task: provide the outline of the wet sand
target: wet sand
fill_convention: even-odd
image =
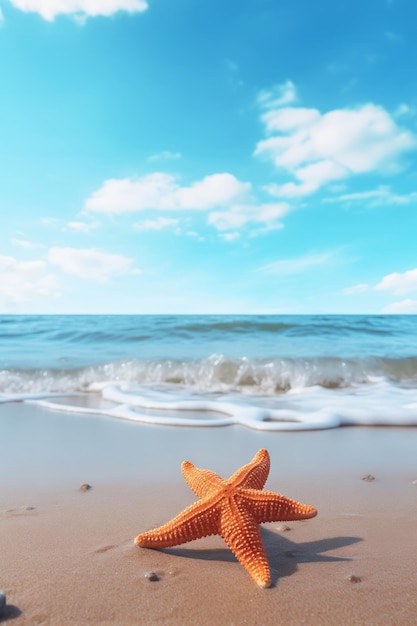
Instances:
[[[7,605],[0,619],[17,625],[152,624],[321,624],[412,624],[417,617],[417,483],[417,428],[351,428],[299,433],[261,433],[234,426],[223,428],[161,428],[89,416],[76,416],[48,411],[34,405],[15,403],[0,406],[0,429],[2,444],[0,459],[0,588],[6,593]],[[184,458],[226,476],[250,460],[260,447],[267,447],[271,456],[271,472],[266,487],[317,507],[320,515],[309,521],[287,523],[284,531],[278,523],[264,524],[262,533],[272,571],[273,588],[260,590],[217,536],[163,551],[135,548],[132,541],[138,533],[164,523],[196,499],[179,473]],[[79,491],[81,483],[91,483],[92,489]],[[145,576],[154,571],[158,581]],[[376,480],[362,480],[371,474]]]

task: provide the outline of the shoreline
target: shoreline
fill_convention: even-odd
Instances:
[[[296,433],[260,433],[237,427],[207,428],[153,427],[90,416],[74,417],[27,404],[0,405],[0,427],[6,446],[0,460],[1,491],[0,502],[0,587],[6,594],[8,605],[0,620],[19,624],[223,624],[410,624],[417,614],[415,554],[417,531],[417,463],[415,459],[417,428],[352,428]],[[260,447],[267,447],[271,456],[271,472],[265,488],[318,507],[318,517],[308,521],[287,523],[289,530],[283,531],[279,523],[264,524],[261,531],[271,568],[273,588],[259,590],[219,537],[210,537],[162,551],[136,548],[132,541],[138,533],[164,523],[197,499],[181,478],[180,465],[184,458],[226,477],[248,461]],[[152,582],[145,575],[153,570],[160,580]],[[93,488],[83,493],[78,487],[86,481]],[[372,473],[374,481],[361,480]]]

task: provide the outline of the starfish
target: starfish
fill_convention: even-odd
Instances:
[[[190,488],[200,499],[163,526],[138,535],[135,539],[135,544],[140,547],[161,549],[175,546],[210,535],[220,535],[238,560],[258,585],[262,587],[269,587],[271,583],[270,569],[260,534],[259,524],[266,522],[299,520],[315,517],[318,511],[312,506],[305,505],[273,492],[263,490],[270,468],[270,457],[266,449],[260,449],[250,463],[237,470],[229,479],[225,480],[214,472],[197,468],[190,461],[184,461],[181,468],[183,476]]]

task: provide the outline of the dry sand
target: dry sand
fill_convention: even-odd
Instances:
[[[1,454],[0,459],[0,587],[7,595],[7,607],[0,615],[0,620],[19,625],[149,624],[202,625],[278,624],[289,625],[408,625],[417,623],[417,484],[417,429],[351,428],[305,433],[257,433],[238,427],[211,429],[153,427],[99,418],[54,413],[29,404],[0,405]],[[164,523],[196,499],[180,476],[180,462],[186,459],[226,476],[250,460],[261,446],[270,451],[272,468],[266,487],[317,507],[320,515],[316,519],[291,523],[284,532],[278,523],[264,525],[262,533],[273,575],[273,588],[259,589],[218,537],[212,537],[165,551],[146,550],[133,546],[135,534]],[[82,493],[78,487],[86,481],[93,488]],[[159,579],[154,582],[145,576],[153,571]],[[376,480],[364,481],[362,477],[372,474]]]

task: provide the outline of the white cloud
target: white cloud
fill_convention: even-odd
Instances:
[[[112,214],[119,214],[140,211],[146,209],[161,209],[172,208],[172,199],[177,187],[174,176],[162,173],[155,173],[143,177],[135,181],[128,179],[110,179],[105,181],[100,189],[94,192],[87,200],[85,204],[86,209],[94,212]]]
[[[6,305],[18,306],[24,304],[34,298],[57,297],[59,294],[59,288],[57,278],[48,272],[47,264],[43,260],[27,261],[20,261],[12,257],[0,255],[0,297],[5,301]]]
[[[289,275],[303,272],[315,267],[326,264],[334,258],[334,252],[324,252],[326,253],[307,255],[303,257],[288,259],[283,259],[261,267],[257,271],[265,274],[284,275]]]
[[[152,155],[148,158],[149,161],[153,161],[179,159],[182,157],[181,153],[177,152],[163,151],[162,152]]]
[[[222,173],[210,175],[188,187],[181,187],[178,183],[176,177],[166,173],[156,172],[135,180],[128,179],[110,179],[104,182],[102,186],[88,198],[85,204],[87,210],[100,213],[117,214],[142,211],[147,209],[160,210],[207,210],[220,206],[227,205],[247,196],[251,189],[251,183],[242,183],[229,173]]]
[[[261,119],[269,133],[278,132],[287,132],[302,128],[305,128],[310,126],[320,118],[320,112],[315,109],[310,109],[298,107],[289,107],[285,108],[273,109],[262,115]]]
[[[313,193],[329,182],[371,172],[389,173],[399,169],[403,153],[417,147],[417,138],[411,131],[399,127],[392,116],[380,106],[369,103],[355,109],[338,109],[322,114],[316,109],[282,106],[295,98],[295,91],[286,83],[281,87],[282,97],[274,98],[272,93],[268,98],[263,91],[258,101],[263,106],[267,105],[269,110],[261,116],[267,134],[272,135],[257,144],[255,154],[272,160],[276,167],[289,173],[295,180],[272,187],[274,195],[286,197],[302,196]]]
[[[212,225],[219,230],[228,230],[242,227],[250,220],[249,212],[245,210],[245,207],[239,206],[233,206],[227,211],[211,212],[208,217],[208,223]]]
[[[66,229],[76,233],[80,233],[87,234],[97,227],[97,223],[90,223],[79,221],[71,221],[73,222],[69,222],[66,226]]]
[[[401,273],[392,273],[384,277],[375,287],[376,290],[381,291],[391,291],[394,293],[399,295],[417,291],[417,268]]]
[[[158,217],[157,219],[151,220],[145,220],[141,222],[134,224],[133,228],[138,231],[142,231],[153,230],[158,231],[167,228],[171,228],[177,226],[179,222],[179,220],[172,218]]]
[[[330,158],[343,167],[354,174],[386,169],[389,161],[398,157],[403,152],[417,146],[416,137],[408,131],[400,129],[387,112],[381,107],[371,104],[367,104],[355,110],[336,110],[323,115],[317,124],[313,125],[310,133],[317,159]]]
[[[103,252],[95,249],[81,249],[69,247],[52,247],[49,251],[47,258],[50,264],[58,267],[62,272],[82,278],[104,281],[113,276],[131,274],[140,272],[133,268],[133,261],[125,256]]]
[[[417,313],[417,300],[407,299],[399,302],[395,302],[389,305],[383,309],[383,313],[394,314],[413,314]]]
[[[245,226],[248,222],[266,224],[267,226],[276,227],[276,220],[281,218],[289,212],[290,208],[287,203],[282,202],[280,203],[250,204],[241,204],[233,205],[226,211],[211,212],[208,217],[208,223],[214,226],[219,230],[223,230],[236,229]]]
[[[234,176],[228,173],[222,173],[205,177],[203,180],[195,182],[192,186],[179,188],[177,194],[178,200],[181,208],[206,210],[214,207],[227,205],[240,199],[246,198],[251,189],[251,184],[238,181]]]
[[[136,13],[145,11],[148,7],[148,3],[144,0],[10,0],[11,4],[16,8],[24,12],[34,12],[39,14],[44,19],[48,21],[53,21],[59,14],[72,15],[83,18],[98,16],[109,16],[119,11],[126,11],[130,13]]]
[[[289,198],[300,197],[314,192],[319,189],[322,185],[345,177],[345,170],[333,162],[323,161],[300,167],[297,171],[296,176],[300,183],[289,182],[282,185],[272,184],[264,188],[271,194],[276,197],[284,197]]]
[[[109,179],[86,200],[85,207],[90,212],[113,214],[133,213],[143,211],[204,211],[208,213],[207,222],[219,230],[235,230],[249,223],[264,224],[266,230],[281,227],[276,222],[289,212],[290,206],[285,202],[258,203],[252,192],[252,184],[240,181],[230,173],[222,173],[210,175],[188,186],[181,186],[175,176],[166,173],[156,172],[137,179]],[[148,219],[134,225],[135,230],[159,230],[177,225],[179,221],[163,217]]]
[[[370,289],[369,285],[365,283],[361,283],[354,286],[347,288],[344,289],[343,292],[344,295],[354,295],[366,292]]]
[[[4,15],[1,8],[0,9],[0,25],[4,20]]]

